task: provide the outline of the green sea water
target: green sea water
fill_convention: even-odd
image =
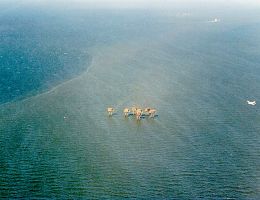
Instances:
[[[28,97],[27,92],[23,93],[20,100],[6,102],[0,106],[0,198],[50,198],[119,199],[126,198],[149,199],[224,199],[228,198],[243,199],[257,199],[260,195],[260,158],[260,121],[259,106],[248,106],[246,100],[260,100],[260,45],[260,25],[255,20],[237,21],[233,18],[223,17],[219,23],[211,23],[206,16],[181,18],[176,15],[164,15],[156,13],[140,14],[140,11],[102,13],[93,18],[94,10],[91,14],[67,13],[66,21],[63,17],[64,13],[58,15],[65,21],[60,36],[50,39],[61,49],[67,46],[66,52],[73,48],[69,64],[64,66],[62,59],[58,74],[71,67],[64,79],[54,79],[44,92],[36,91],[52,78],[41,79],[43,84],[27,91],[37,93]],[[125,118],[122,112],[123,108],[134,106],[157,108],[158,115],[155,119],[145,118],[138,121],[132,116]],[[79,44],[82,54],[83,62],[73,62]],[[111,117],[107,116],[106,109],[111,105],[117,112]],[[88,28],[92,32],[86,39],[83,33]],[[76,34],[85,23],[81,38]],[[41,57],[28,54],[41,63]],[[52,70],[56,62],[50,62],[48,69]],[[69,36],[62,36],[65,31]],[[0,66],[6,66],[2,61]],[[60,26],[62,22],[56,21]],[[54,30],[52,25],[49,30]],[[3,53],[7,48],[2,48]]]

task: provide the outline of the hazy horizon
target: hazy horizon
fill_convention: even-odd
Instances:
[[[198,8],[202,9],[213,8],[221,8],[222,6],[226,6],[230,8],[238,6],[239,7],[245,7],[243,8],[260,6],[260,1],[256,0],[250,0],[246,1],[240,0],[231,0],[227,1],[223,0],[218,1],[214,0],[155,0],[24,0],[20,1],[16,0],[13,0],[12,3],[15,4],[35,5],[62,6],[69,6],[76,7],[78,6],[82,8],[94,8],[103,8],[101,9],[110,8],[126,8],[124,9],[131,8],[129,9],[135,8],[148,9],[146,8],[159,9],[173,9],[180,8],[187,9]],[[10,1],[3,0],[0,4],[10,4]]]

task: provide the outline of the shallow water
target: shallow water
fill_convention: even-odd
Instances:
[[[99,43],[89,48],[92,59],[91,64],[84,73],[55,87],[47,92],[28,98],[0,106],[0,152],[1,162],[0,185],[1,197],[92,198],[140,198],[151,199],[174,198],[257,198],[260,194],[259,188],[260,124],[259,106],[248,106],[245,101],[252,98],[259,99],[260,76],[258,43],[249,43],[249,39],[259,41],[260,30],[257,25],[244,24],[233,27],[228,24],[212,24],[201,21],[173,22],[163,18],[154,22],[154,31],[144,36],[143,32],[124,39],[121,32],[121,39],[105,44]],[[158,117],[151,119],[147,118],[137,121],[132,117],[123,118],[122,108],[133,105],[144,107],[149,106],[158,109]],[[112,117],[108,117],[106,111],[107,106],[113,106],[117,111]],[[157,31],[160,24],[162,31]]]

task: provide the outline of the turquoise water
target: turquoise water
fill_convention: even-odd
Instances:
[[[238,21],[234,18],[223,17],[220,23],[210,23],[203,17],[180,18],[173,16],[133,11],[129,12],[115,11],[64,12],[60,11],[37,14],[36,22],[30,22],[28,12],[20,20],[27,25],[22,26],[7,22],[5,17],[9,12],[0,18],[8,24],[7,34],[1,30],[1,54],[8,57],[0,61],[1,69],[1,98],[0,117],[0,196],[12,198],[54,198],[119,199],[126,198],[149,199],[192,199],[196,198],[217,199],[233,198],[242,199],[257,199],[260,195],[259,169],[260,147],[259,141],[260,123],[259,106],[250,106],[245,103],[247,99],[260,99],[260,62],[259,58],[260,30],[257,20]],[[133,105],[144,107],[149,106],[158,109],[158,117],[151,119],[147,118],[137,122],[133,117],[123,118],[122,108]],[[4,67],[10,67],[13,74],[19,69],[21,75],[16,79],[6,73]],[[113,106],[117,111],[114,116],[108,117],[106,111],[107,106]],[[19,54],[18,49],[27,61],[24,65],[20,58],[16,62],[13,56]],[[14,84],[22,92],[16,93],[4,89]],[[21,45],[12,52],[8,42]],[[47,30],[46,37],[39,37],[39,30]],[[60,49],[58,55],[51,51],[53,47]],[[40,67],[39,71],[27,70],[26,65],[33,69]],[[33,52],[33,44],[42,46]],[[27,42],[19,42],[17,35],[23,34],[20,38]],[[10,29],[15,31],[15,36],[10,36]],[[24,40],[28,33],[32,39]],[[25,82],[30,75],[32,81]],[[54,72],[59,78],[51,77]],[[7,37],[9,42],[2,40]],[[54,15],[53,20],[47,20]],[[78,54],[82,55],[78,61]],[[37,64],[29,60],[36,60]]]

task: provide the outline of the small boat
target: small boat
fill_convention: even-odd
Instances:
[[[256,101],[251,101],[247,100],[247,104],[250,105],[256,106],[254,105],[256,105]]]

